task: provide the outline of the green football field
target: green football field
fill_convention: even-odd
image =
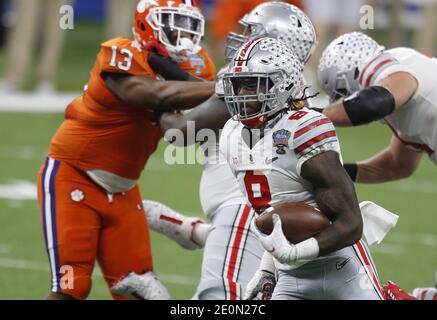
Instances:
[[[433,275],[437,265],[437,229],[435,204],[437,195],[437,171],[428,159],[424,158],[420,167],[413,177],[403,181],[378,185],[357,185],[359,200],[371,200],[400,215],[398,225],[381,245],[371,247],[382,281],[393,279],[409,290],[417,286],[429,286],[433,284]],[[8,199],[0,198],[0,299],[43,299],[47,293],[49,288],[49,268],[44,247],[39,210],[35,200],[16,200],[13,195]],[[0,185],[0,189],[17,181],[35,183],[37,172],[44,158],[50,138],[62,120],[62,114],[42,114],[0,113]],[[164,141],[158,150],[150,160],[141,181],[142,190],[144,198],[154,199],[165,203],[183,212],[201,215],[198,194],[198,186],[201,170],[200,165],[166,165],[163,159],[163,151],[166,145]],[[194,293],[199,276],[202,251],[186,251],[173,242],[162,236],[152,233],[153,256],[156,270],[170,290],[174,298],[189,299]],[[368,127],[339,130],[345,160],[358,160],[370,155],[388,143],[390,132],[385,126],[377,124]],[[109,297],[105,283],[97,271],[94,277],[94,284],[90,298],[95,299],[105,299]]]
[[[49,290],[50,272],[44,245],[39,209],[33,197],[37,173],[47,151],[50,139],[62,120],[62,114],[0,113],[0,195],[0,239],[0,299],[44,299]],[[371,247],[382,282],[392,278],[409,291],[417,286],[431,286],[437,263],[437,211],[434,205],[437,201],[437,169],[425,156],[420,167],[413,177],[403,181],[378,185],[356,185],[360,201],[371,200],[400,215],[398,225],[381,245]],[[166,165],[163,159],[164,141],[148,163],[141,180],[143,197],[163,202],[183,212],[201,216],[198,194],[198,187],[201,171],[200,165]],[[152,233],[152,243],[155,269],[174,297],[180,299],[188,299],[192,297],[199,279],[202,251],[186,251],[165,237]],[[86,82],[103,34],[101,26],[83,23],[78,25],[74,31],[68,31],[67,44],[57,76],[57,84],[59,89],[79,91]],[[390,132],[385,126],[376,124],[369,126],[339,131],[345,161],[358,160],[370,156],[388,144]],[[96,270],[90,299],[106,299],[110,297],[100,273]],[[30,68],[26,89],[34,85],[35,71]],[[0,55],[0,67],[5,64]]]

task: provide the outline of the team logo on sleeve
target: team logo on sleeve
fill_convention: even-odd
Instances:
[[[195,70],[196,75],[197,74],[201,74],[203,69],[205,66],[205,61],[203,57],[199,55],[195,54],[194,55],[190,55],[189,60],[189,61],[191,65]]]
[[[276,149],[276,153],[281,155],[286,153],[285,148],[289,146],[289,140],[291,136],[291,135],[290,131],[283,129],[276,131],[272,134],[273,140],[273,145]]]
[[[71,200],[75,202],[81,202],[85,197],[85,196],[83,191],[79,189],[74,189],[70,194]]]

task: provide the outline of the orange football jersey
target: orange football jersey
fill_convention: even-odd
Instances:
[[[103,43],[97,56],[85,94],[69,104],[65,112],[65,119],[52,140],[49,156],[67,163],[82,170],[101,169],[129,179],[138,179],[150,155],[155,151],[162,134],[160,127],[153,124],[153,112],[146,108],[129,107],[115,96],[106,86],[101,76],[103,72],[125,73],[135,75],[142,75],[156,78],[156,74],[148,64],[147,59],[148,52],[141,51],[130,38],[117,38]],[[180,64],[181,68],[207,80],[212,80],[215,75],[215,66],[203,49],[198,56]]]

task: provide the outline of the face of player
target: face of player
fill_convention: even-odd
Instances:
[[[174,16],[173,27],[171,21],[171,14],[162,14],[162,22],[164,25],[163,30],[171,44],[176,46],[178,41],[178,32],[180,32],[180,38],[187,38],[194,41],[195,34],[189,31],[197,32],[201,31],[200,30],[200,21],[192,17],[185,16],[183,15],[179,15],[175,14]]]
[[[268,78],[252,77],[237,77],[233,78],[232,82],[234,93],[238,96],[243,96],[247,97],[245,104],[245,116],[248,117],[254,116],[261,112],[261,110],[265,102],[260,99],[260,95],[265,95],[268,91],[272,84],[270,82]]]

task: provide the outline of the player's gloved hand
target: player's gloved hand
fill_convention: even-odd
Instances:
[[[164,45],[159,42],[157,39],[150,41],[145,45],[144,49],[147,51],[149,51],[157,55],[159,55],[166,58],[169,58],[169,53]]]
[[[295,245],[289,243],[282,231],[282,222],[280,218],[277,214],[272,214],[273,226],[273,230],[270,235],[266,235],[262,233],[256,228],[258,231],[258,235],[262,245],[266,251],[270,253],[274,257],[281,263],[286,264],[292,264],[296,262],[297,258],[297,254]]]
[[[295,245],[290,243],[286,238],[283,232],[281,218],[276,214],[272,214],[273,226],[273,230],[270,235],[266,235],[260,232],[254,223],[259,238],[264,249],[277,259],[281,264],[293,265],[296,267],[308,261],[316,258],[319,254],[319,248],[317,240],[314,238],[310,238]]]
[[[245,291],[244,300],[270,300],[272,296],[273,291],[276,284],[275,275],[269,271],[261,270],[257,270],[256,272],[248,284]]]

